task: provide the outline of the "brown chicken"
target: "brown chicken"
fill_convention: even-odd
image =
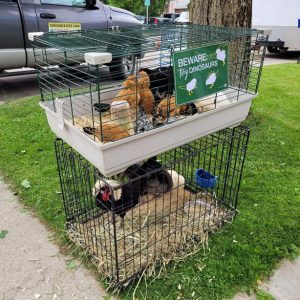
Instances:
[[[168,117],[173,117],[180,114],[180,110],[179,106],[178,108],[175,102],[175,97],[171,97],[170,99],[168,98],[163,99],[158,105],[156,109],[156,114],[160,117],[163,122],[167,119],[168,115],[170,116]]]
[[[155,102],[154,96],[151,90],[150,89],[150,79],[148,75],[145,71],[139,71],[140,77],[138,81],[138,90],[140,94],[140,103],[139,103],[143,108],[146,114],[150,114],[153,112],[154,104],[154,100]]]
[[[177,116],[181,114],[185,114],[189,109],[189,107],[190,106],[186,105],[177,106],[175,101],[175,97],[171,97],[170,99],[168,98],[163,99],[158,105],[156,109],[156,114],[158,117],[158,122],[162,122],[164,123],[166,121],[167,117],[173,117]]]
[[[140,94],[138,90],[137,83],[137,79],[135,75],[129,75],[122,85],[124,87],[121,89],[113,100],[114,101],[126,101],[129,103],[131,110],[134,115],[136,115],[136,110],[140,102]]]
[[[101,127],[99,127],[95,128],[95,135],[101,142],[101,138],[103,135],[103,142],[110,142],[122,139],[130,136],[129,132],[123,128],[115,124],[109,123],[105,123],[107,124],[102,124],[102,133],[101,131]]]

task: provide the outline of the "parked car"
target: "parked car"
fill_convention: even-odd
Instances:
[[[34,67],[34,57],[31,43],[28,39],[28,32],[40,32],[57,31],[114,28],[125,26],[141,26],[141,24],[131,12],[121,9],[105,5],[101,1],[91,0],[16,0],[12,1],[4,0],[0,0],[0,71],[25,67]],[[134,58],[130,57],[123,57],[122,61],[114,59],[110,67],[113,71],[118,74],[127,72]]]
[[[141,23],[142,24],[146,23],[145,22],[145,18],[147,17],[140,15],[135,15],[135,16]]]
[[[172,20],[168,18],[158,17],[149,17],[148,20],[148,24],[164,24],[171,23],[172,21]],[[145,19],[145,24],[146,22],[146,17]]]
[[[175,20],[176,23],[186,24],[190,23],[189,18],[189,12],[181,12],[180,16],[177,18]]]
[[[172,22],[175,22],[175,19],[179,17],[181,15],[178,13],[167,13],[163,15],[164,18],[168,18],[172,20]]]

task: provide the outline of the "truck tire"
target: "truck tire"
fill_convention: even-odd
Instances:
[[[267,47],[268,52],[271,53],[278,53],[279,52],[278,48],[272,47]]]
[[[116,80],[121,80],[125,79],[129,75],[133,74],[135,70],[137,60],[137,56],[131,55],[129,56],[113,58],[111,63],[109,65],[109,69],[112,77]]]

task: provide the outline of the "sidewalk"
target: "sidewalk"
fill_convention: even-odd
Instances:
[[[58,246],[49,241],[50,232],[40,223],[38,219],[31,216],[29,212],[24,212],[16,196],[14,196],[0,176],[0,300],[29,300],[33,299],[48,300],[59,300],[63,299],[70,300],[81,300],[86,299],[91,300],[102,299],[106,294],[94,277],[77,261],[73,261],[72,258],[60,254]]]
[[[300,258],[293,262],[286,260],[281,263],[279,268],[275,271],[273,275],[268,282],[264,282],[260,287],[260,289],[265,291],[271,295],[277,300],[300,300]],[[232,300],[254,300],[257,298],[254,296],[249,296],[246,294],[239,294]]]

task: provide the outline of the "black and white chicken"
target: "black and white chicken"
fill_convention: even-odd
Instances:
[[[111,211],[121,217],[121,222],[120,226],[124,227],[124,218],[127,212],[128,211],[138,205],[140,197],[145,193],[164,193],[170,191],[173,185],[172,176],[167,171],[163,169],[161,164],[157,161],[156,156],[148,160],[141,165],[137,164],[133,165],[126,169],[122,175],[122,177],[127,177],[127,182],[122,184],[118,180],[100,179],[96,182],[92,192],[94,197],[96,198],[96,205],[103,210]]]
[[[128,210],[134,208],[139,202],[139,197],[144,191],[147,180],[146,174],[143,169],[140,165],[135,164],[126,169],[123,175],[128,178],[128,183],[121,184],[118,180],[107,180],[99,179],[96,183],[93,189],[93,196],[96,197],[96,205],[100,208],[107,211],[111,211],[121,217],[121,227],[125,226],[124,225],[124,218]]]

